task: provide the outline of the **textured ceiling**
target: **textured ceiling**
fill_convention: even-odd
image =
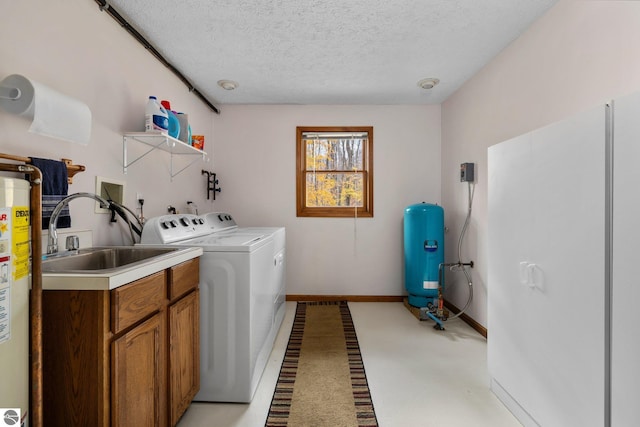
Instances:
[[[208,0],[109,0],[108,2],[202,93],[215,104],[437,104],[442,102],[551,7],[557,0],[240,0],[233,1]],[[427,77],[440,78],[440,83],[430,91],[419,88],[416,82]],[[239,83],[237,90],[227,91],[216,85],[220,79],[230,79]]]

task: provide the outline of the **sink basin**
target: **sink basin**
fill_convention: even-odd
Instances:
[[[137,246],[119,246],[95,247],[43,256],[42,267],[42,282],[43,290],[95,290],[99,291],[110,290],[164,270],[202,255],[204,251],[199,247],[192,247],[150,246],[141,245]]]
[[[43,273],[67,273],[90,272],[97,273],[124,268],[131,268],[152,261],[156,261],[159,257],[170,256],[180,248],[155,248],[131,246],[124,246],[120,247],[97,247],[82,249],[68,253],[62,253],[53,255],[47,255],[42,264],[42,269]]]

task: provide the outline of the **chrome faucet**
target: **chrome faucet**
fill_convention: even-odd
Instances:
[[[68,196],[61,200],[55,207],[51,215],[49,224],[47,254],[57,253],[58,251],[57,224],[59,216],[64,207],[68,205],[71,200],[82,197],[90,198],[99,202],[102,208],[109,208],[110,202],[95,194],[84,192],[75,193]]]

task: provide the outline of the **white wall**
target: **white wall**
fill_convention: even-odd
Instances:
[[[440,203],[440,106],[237,106],[223,105],[221,115],[214,118],[216,168],[223,191],[217,195],[217,208],[233,213],[240,224],[246,226],[270,225],[287,227],[287,294],[367,295],[404,295],[403,274],[402,223],[404,207],[423,201]],[[296,152],[296,126],[370,126],[374,126],[374,218],[350,219],[296,218],[295,166]]]
[[[458,259],[455,252],[456,241],[466,214],[467,186],[459,182],[458,173],[459,164],[463,162],[476,162],[477,184],[470,230],[463,249],[463,258],[477,261],[473,273],[475,296],[469,315],[486,326],[486,296],[491,284],[487,282],[487,148],[494,144],[558,120],[621,95],[640,89],[640,2],[626,1],[561,1],[470,80],[442,105],[442,191],[447,225],[452,229],[447,240],[447,259]],[[447,297],[461,307],[466,300],[466,288],[459,277],[455,277],[461,285],[449,287]],[[576,161],[581,159],[578,151]]]
[[[91,144],[85,147],[28,133],[29,122],[0,110],[0,152],[18,155],[54,158],[68,157],[88,168],[76,176],[69,192],[94,191],[96,175],[126,182],[126,205],[134,207],[136,191],[146,196],[145,216],[162,215],[169,203],[184,211],[186,200],[194,200],[202,211],[227,210],[235,214],[242,225],[284,225],[289,228],[288,293],[402,295],[402,210],[406,205],[422,201],[440,201],[441,190],[449,233],[447,239],[447,260],[456,260],[455,245],[466,211],[466,186],[458,181],[458,169],[461,162],[476,162],[478,181],[471,226],[464,243],[463,258],[474,259],[475,298],[469,314],[486,326],[486,200],[486,147],[562,118],[640,87],[640,2],[610,1],[561,1],[442,105],[442,156],[440,160],[440,108],[436,106],[339,106],[221,106],[222,115],[216,116],[178,80],[106,14],[99,11],[96,2],[80,0],[4,2],[0,8],[0,78],[13,73],[23,74],[86,103],[94,114]],[[353,220],[295,218],[295,125],[375,125],[375,218],[358,220],[354,235]],[[169,159],[165,153],[152,153],[122,174],[122,132],[140,130],[146,96],[153,94],[171,100],[175,108],[188,112],[195,132],[206,135],[205,151],[214,152],[212,163],[194,165],[171,181],[168,173]],[[95,244],[128,243],[119,228],[108,225],[105,215],[94,215],[91,201],[76,200],[71,205],[74,227],[93,228]],[[215,203],[206,200],[203,168],[219,173],[223,190]],[[448,297],[461,307],[466,299],[466,288],[458,275],[448,277]]]
[[[29,121],[0,110],[0,152],[22,156],[58,159],[65,157],[86,166],[86,171],[75,176],[70,193],[82,191],[95,192],[95,176],[126,182],[126,205],[134,209],[136,193],[140,192],[145,198],[144,212],[147,217],[164,214],[169,203],[184,211],[187,199],[194,201],[203,209],[213,209],[212,202],[206,202],[206,180],[201,174],[202,166],[213,166],[198,164],[188,169],[171,181],[169,173],[169,155],[155,151],[131,167],[127,176],[122,173],[122,132],[144,130],[144,108],[149,95],[171,100],[173,108],[187,112],[195,133],[205,135],[211,149],[213,112],[196,97],[167,69],[162,65],[109,16],[99,10],[97,3],[85,0],[62,0],[58,1],[32,0],[30,1],[2,2],[0,33],[0,80],[11,74],[21,74],[88,104],[93,116],[91,142],[87,147],[28,133]],[[94,214],[94,204],[86,198],[71,202],[72,227],[94,229],[94,244],[129,244],[130,240],[121,226],[110,226],[106,215]]]

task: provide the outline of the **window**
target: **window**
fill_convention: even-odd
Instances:
[[[373,217],[373,127],[297,127],[297,217]]]

